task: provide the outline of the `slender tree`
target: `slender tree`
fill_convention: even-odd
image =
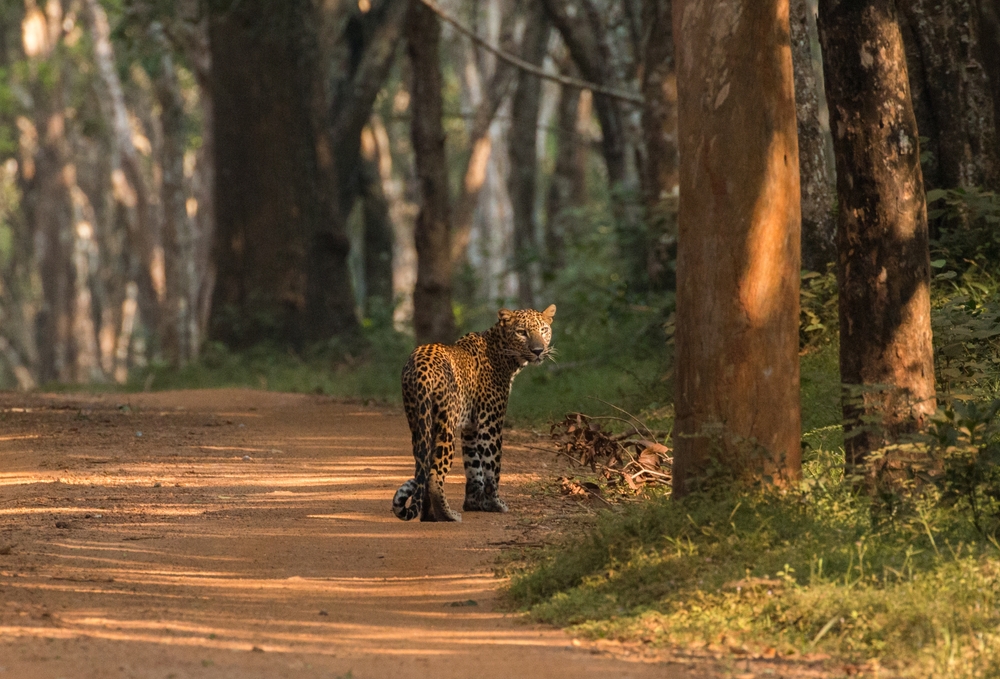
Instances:
[[[519,302],[522,308],[535,308],[533,262],[537,259],[538,246],[536,238],[535,201],[537,187],[537,154],[536,147],[541,90],[541,83],[538,76],[521,70],[512,102],[512,116],[509,149],[511,167],[508,185],[513,209],[514,227],[515,267],[517,271]],[[546,53],[550,29],[540,4],[533,4],[529,11],[522,49],[522,59],[539,67]]]
[[[642,183],[649,245],[646,263],[647,274],[651,282],[658,284],[665,282],[668,262],[674,254],[672,246],[676,243],[676,194],[678,183],[677,124],[677,90],[672,23],[672,0],[643,0],[643,22],[647,32],[643,52],[642,87],[645,104],[642,110],[643,139],[645,144]]]
[[[798,338],[799,228],[800,224],[798,159],[793,77],[789,41],[788,0],[675,0],[680,144],[680,184],[676,358],[677,367],[674,490],[679,496],[691,490],[702,472],[714,462],[739,476],[763,473],[776,479],[797,477],[800,467],[800,427]]]
[[[901,435],[921,426],[936,408],[930,320],[928,233],[917,129],[910,98],[903,42],[893,0],[821,0],[819,24],[837,167],[838,218],[837,231],[840,332],[840,374],[844,386],[845,451],[849,468],[864,463],[870,452],[898,440]]]
[[[407,21],[407,48],[412,70],[411,133],[416,167],[421,193],[421,204],[415,227],[415,240],[418,259],[417,278],[414,293],[414,330],[418,342],[449,342],[454,339],[455,329],[454,315],[451,307],[452,271],[450,241],[450,208],[445,150],[445,136],[442,126],[442,80],[439,57],[440,27],[436,15],[418,0],[410,0],[410,10]]]
[[[825,271],[827,266],[835,260],[835,242],[836,226],[834,212],[836,192],[832,158],[828,141],[829,135],[824,129],[820,117],[820,107],[822,84],[815,68],[812,47],[810,12],[807,0],[790,0],[790,26],[795,83],[800,169],[802,225],[802,252],[803,268],[813,271]]]

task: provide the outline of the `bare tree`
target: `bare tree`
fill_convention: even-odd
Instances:
[[[843,404],[846,456],[849,467],[864,463],[870,452],[899,440],[899,436],[922,426],[936,408],[930,320],[930,285],[927,220],[916,122],[910,100],[904,47],[893,0],[825,0],[820,4],[819,25],[837,166],[838,218],[837,227],[841,381],[847,386]]]
[[[800,470],[800,424],[798,355],[799,209],[798,153],[792,65],[789,49],[788,0],[723,0],[712,3],[688,1],[675,3],[680,143],[680,192],[676,356],[677,365],[674,492],[679,495],[689,492],[712,461],[737,475],[765,473],[776,478],[795,478]]]

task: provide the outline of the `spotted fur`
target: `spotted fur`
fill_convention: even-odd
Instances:
[[[501,464],[502,434],[510,388],[514,377],[525,365],[541,363],[550,353],[551,325],[557,307],[551,304],[545,311],[500,309],[497,324],[483,332],[467,334],[453,345],[433,344],[420,346],[413,351],[402,373],[404,405],[412,436],[413,452],[416,464],[415,476],[400,487],[393,500],[393,513],[402,520],[409,520],[419,515],[422,521],[461,521],[461,515],[450,508],[444,493],[444,480],[453,462],[456,442],[460,437],[466,478],[464,511],[507,512],[507,505],[498,496]]]

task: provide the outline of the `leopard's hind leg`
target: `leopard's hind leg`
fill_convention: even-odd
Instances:
[[[461,521],[461,515],[450,508],[444,490],[444,482],[453,462],[455,449],[455,438],[457,431],[457,419],[453,407],[449,408],[449,399],[444,399],[444,403],[439,404],[434,413],[434,444],[433,453],[429,464],[427,489],[421,521]]]

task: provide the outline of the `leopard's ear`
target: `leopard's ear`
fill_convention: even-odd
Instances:
[[[513,312],[507,309],[503,308],[498,311],[498,319],[501,325],[505,325],[510,322],[510,321],[513,316]]]
[[[556,305],[552,304],[547,307],[542,313],[542,315],[549,324],[551,324],[556,312]]]

